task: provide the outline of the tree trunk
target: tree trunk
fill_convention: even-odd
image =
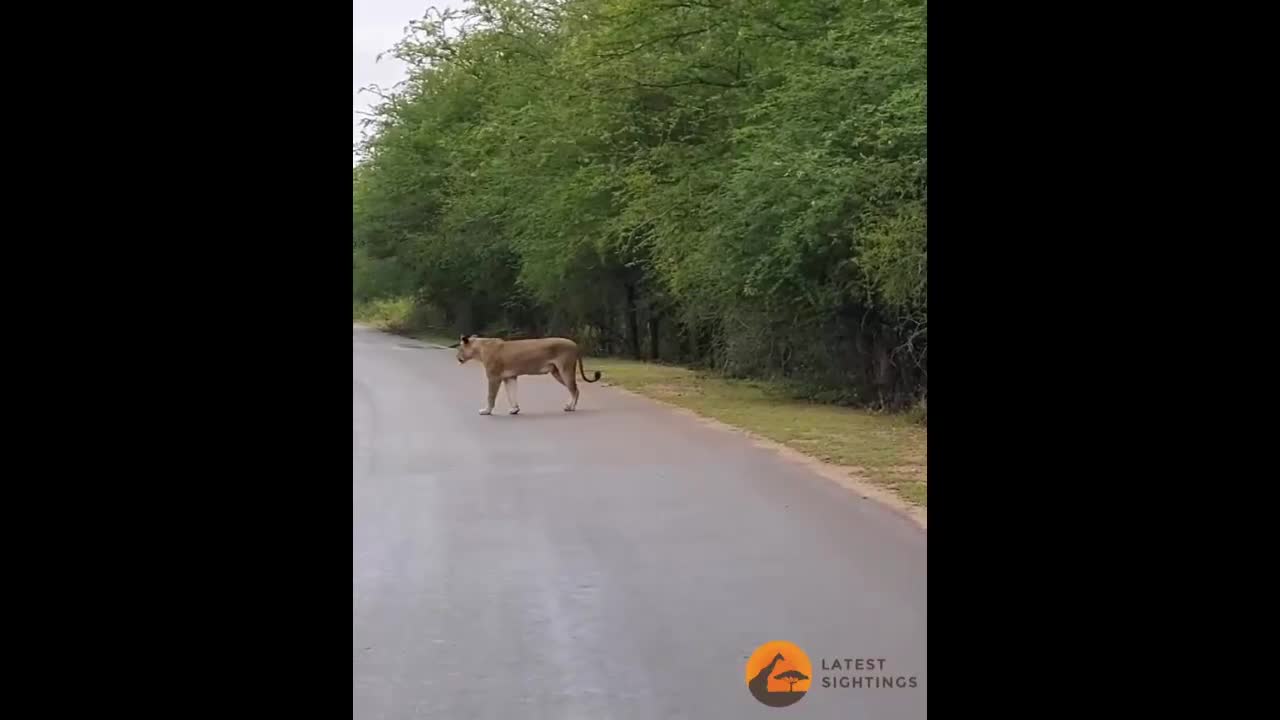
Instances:
[[[715,335],[714,330],[711,326],[699,323],[699,352],[706,365],[711,368],[717,368],[715,354]]]
[[[651,360],[655,361],[659,360],[660,324],[660,315],[654,312],[649,319],[650,349],[650,356]]]
[[[641,359],[640,340],[638,326],[638,312],[636,302],[636,294],[634,284],[628,283],[625,288],[626,290],[626,309],[629,334],[629,341],[632,357],[637,360]]]
[[[456,305],[454,314],[456,326],[459,332],[466,335],[479,332],[474,326],[474,314],[472,304],[467,300]]]

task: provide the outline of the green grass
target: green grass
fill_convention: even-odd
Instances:
[[[456,342],[457,338],[451,338],[446,332],[428,327],[423,309],[415,305],[411,299],[402,297],[391,299],[381,299],[353,305],[353,320],[376,329],[434,344],[447,345]]]
[[[413,302],[408,298],[396,298],[394,299],[381,299],[353,305],[353,319],[376,329],[397,333],[402,333],[410,330],[414,309]]]
[[[602,370],[606,381],[757,434],[823,461],[858,468],[862,477],[891,490],[906,501],[927,508],[927,431],[906,415],[891,415],[792,400],[783,386],[769,382],[727,379],[685,368],[609,358],[588,358],[589,370]]]

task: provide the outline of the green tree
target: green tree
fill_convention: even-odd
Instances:
[[[814,389],[813,397],[896,407],[923,397],[927,387],[927,279],[926,4],[906,0],[850,3],[833,0],[482,0],[460,11],[425,16],[392,51],[413,69],[404,87],[383,96],[353,179],[353,290],[357,299],[408,294],[440,311],[452,330],[572,334],[594,350],[706,364],[734,374],[788,377]]]

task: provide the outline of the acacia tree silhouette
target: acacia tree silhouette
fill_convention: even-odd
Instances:
[[[794,692],[794,685],[799,682],[810,678],[798,670],[792,669],[773,676],[775,680],[782,680],[790,682],[789,692]]]

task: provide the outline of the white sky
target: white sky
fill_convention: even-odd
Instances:
[[[372,85],[388,88],[405,78],[405,65],[387,55],[380,61],[374,62],[378,54],[388,50],[403,37],[405,29],[411,21],[422,17],[431,6],[438,9],[459,8],[465,5],[464,0],[353,0],[353,145],[361,138],[360,111],[367,111],[376,100],[370,93],[359,93],[360,88]]]

